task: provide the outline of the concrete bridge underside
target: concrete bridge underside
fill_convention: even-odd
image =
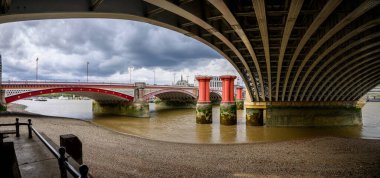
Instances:
[[[277,105],[282,107],[307,106],[334,106],[355,107],[357,101],[366,93],[380,83],[380,48],[380,12],[380,0],[362,0],[354,1],[332,0],[291,0],[287,1],[243,0],[230,1],[214,0],[132,0],[125,1],[115,0],[58,0],[54,1],[44,0],[0,0],[0,23],[38,19],[73,18],[106,18],[136,20],[156,25],[182,33],[199,41],[209,46],[221,54],[232,64],[242,77],[246,87],[249,98],[247,102],[253,109],[257,103],[267,107]]]
[[[251,101],[355,101],[379,83],[379,76],[375,74],[379,69],[377,61],[379,57],[379,46],[380,0],[372,0],[346,1],[340,0],[314,0],[310,1],[298,0],[281,1],[247,0],[228,1],[218,0],[131,0],[127,1],[111,0],[58,0],[54,1],[42,0],[2,0],[0,6],[0,23],[39,19],[66,18],[102,18],[125,19],[141,21],[171,29],[196,39],[210,46],[230,61],[243,78],[251,97]],[[337,85],[342,82],[346,85]],[[342,73],[347,70],[347,74]]]

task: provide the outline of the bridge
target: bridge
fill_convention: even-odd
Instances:
[[[123,83],[100,83],[92,82],[88,83],[74,82],[52,82],[30,81],[9,81],[2,83],[2,88],[4,92],[4,97],[5,103],[10,103],[21,99],[55,93],[69,93],[90,98],[100,104],[130,103],[136,101],[147,101],[155,98],[159,100],[156,104],[176,106],[179,107],[190,107],[195,106],[196,100],[198,96],[198,88],[196,87],[179,86],[171,85],[147,85],[144,83],[127,84]],[[217,102],[221,100],[221,91],[215,90],[211,90],[211,99]]]
[[[248,111],[247,118],[265,117],[266,125],[323,125],[328,124],[356,125],[361,124],[361,111],[356,102],[367,92],[380,83],[379,41],[380,7],[380,0],[360,0],[354,1],[332,0],[311,1],[297,0],[282,1],[248,0],[225,1],[219,0],[132,0],[125,1],[115,0],[58,0],[54,1],[38,0],[2,0],[0,6],[0,23],[39,19],[72,18],[105,18],[135,20],[152,24],[173,30],[195,39],[211,47],[219,53],[233,65],[243,79],[249,96],[245,104]]]

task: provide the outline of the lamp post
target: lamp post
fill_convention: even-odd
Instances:
[[[89,71],[88,73],[89,62],[87,60],[87,84],[88,82],[88,75]]]
[[[36,82],[38,79],[38,60],[40,59],[36,58]]]
[[[131,81],[132,72],[134,69],[134,67],[128,67],[128,70],[130,75],[130,79],[129,83],[133,83]]]
[[[154,74],[154,86],[156,84],[155,71],[155,69],[153,70]]]
[[[174,77],[173,85],[177,84],[176,83],[175,81],[176,79],[176,73],[173,73]]]

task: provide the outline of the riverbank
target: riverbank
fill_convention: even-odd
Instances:
[[[55,143],[59,144],[59,135],[66,134],[75,134],[80,138],[83,144],[84,161],[90,168],[92,174],[97,177],[218,177],[282,176],[301,176],[312,177],[321,176],[328,177],[332,176],[347,177],[372,177],[380,174],[380,140],[370,140],[349,138],[325,137],[276,142],[237,144],[191,144],[160,141],[146,139],[112,131],[104,127],[92,124],[92,122],[66,118],[48,117],[26,112],[24,105],[14,104],[9,107],[9,112],[5,115],[0,115],[0,123],[11,123],[17,116],[24,122],[31,117],[34,127],[49,136]],[[26,129],[22,127],[22,136],[27,137]]]
[[[316,176],[363,177],[380,175],[380,140],[372,140],[330,137],[299,140],[263,143],[241,144],[189,144],[158,141],[140,138],[119,133],[94,125],[89,122],[78,120],[36,116],[23,117],[18,115],[23,123],[28,118],[32,118],[34,127],[49,136],[55,143],[59,144],[59,135],[66,134],[76,134],[83,142],[84,162],[90,167],[92,174],[96,177],[188,177],[192,176],[199,177],[228,177],[235,176],[239,177],[260,176]],[[15,116],[1,116],[0,123],[14,122]],[[26,129],[22,128],[22,136],[26,137]]]

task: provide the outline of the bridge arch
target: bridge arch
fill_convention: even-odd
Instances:
[[[36,3],[31,3],[26,0],[22,0],[18,2],[17,7],[12,7],[11,4],[0,4],[0,8],[6,16],[0,16],[0,24],[5,23],[23,21],[32,20],[76,18],[98,18],[111,19],[130,20],[142,22],[154,25],[172,30],[190,37],[212,48],[226,59],[232,65],[242,78],[246,86],[254,86],[255,90],[258,91],[256,82],[256,78],[244,58],[244,57],[230,40],[222,34],[214,35],[222,44],[218,45],[213,44],[215,39],[204,38],[198,35],[191,29],[187,29],[178,24],[177,17],[168,14],[163,18],[159,16],[155,16],[155,12],[153,15],[146,14],[148,13],[145,5],[154,6],[154,1],[144,0],[139,0],[123,1],[122,3],[119,1],[109,1],[112,7],[104,8],[99,5],[104,2],[95,0],[95,1],[81,0],[76,1],[77,4],[68,5],[67,3],[55,2],[44,2],[47,7],[55,7],[55,10],[40,11],[41,6]],[[208,32],[210,27],[214,30],[210,25],[194,15],[191,17],[199,20],[194,20],[189,17],[186,19],[194,22],[201,21],[206,25],[200,25],[200,30],[204,32]],[[238,63],[242,63],[243,66],[236,64],[236,59],[235,59],[222,49],[231,48],[234,54],[233,56],[238,56]],[[254,90],[250,90],[250,96],[259,98],[258,92],[253,92]],[[264,94],[264,89],[261,74],[259,72],[262,89],[261,87],[262,97]],[[19,11],[19,6],[28,7],[29,11]],[[260,70],[257,60],[255,59],[256,69]],[[7,15],[7,12],[12,8],[12,13]]]
[[[277,101],[284,102],[303,101],[307,102],[318,101],[329,101],[336,93],[318,95],[330,85],[328,76],[320,77],[332,64],[339,60],[348,63],[347,56],[352,55],[357,51],[359,47],[354,47],[344,53],[345,47],[358,41],[362,42],[360,46],[367,46],[379,42],[380,16],[380,1],[376,0],[354,1],[341,1],[337,0],[321,1],[304,1],[300,0],[280,1],[259,0],[255,1],[236,1],[232,2],[213,0],[203,1],[199,0],[185,1],[129,0],[128,1],[112,0],[103,1],[99,0],[51,1],[36,0],[32,2],[28,0],[8,1],[3,0],[0,4],[0,23],[28,20],[63,18],[102,18],[135,20],[148,23],[170,29],[186,35],[206,44],[218,52],[228,60],[241,75],[252,101]],[[344,88],[338,85],[333,86],[338,91],[354,87],[353,81]],[[347,95],[355,95],[354,91],[349,90]],[[346,70],[355,71],[354,67],[350,67]],[[340,96],[333,99],[343,101]],[[366,36],[370,36],[369,40],[365,40]],[[370,67],[368,61],[364,65]],[[361,76],[358,80],[365,80]],[[376,50],[372,48],[368,52]],[[329,59],[333,59],[331,63]]]
[[[98,101],[101,100],[111,101],[109,100],[132,101],[133,97],[122,93],[109,90],[95,88],[81,87],[69,87],[67,88],[57,88],[45,89],[27,92],[15,95],[10,96],[5,98],[6,103],[10,103],[19,100],[30,97],[44,95],[44,94],[61,93],[71,93],[76,94],[80,96],[85,96]]]
[[[216,104],[221,102],[222,98],[222,95],[220,91],[216,91],[212,90],[210,92],[210,98],[211,102]]]
[[[145,100],[148,100],[154,96],[159,98],[162,100],[176,100],[191,101],[195,101],[197,97],[194,93],[185,90],[179,89],[162,89],[160,90],[146,94],[144,97]]]

